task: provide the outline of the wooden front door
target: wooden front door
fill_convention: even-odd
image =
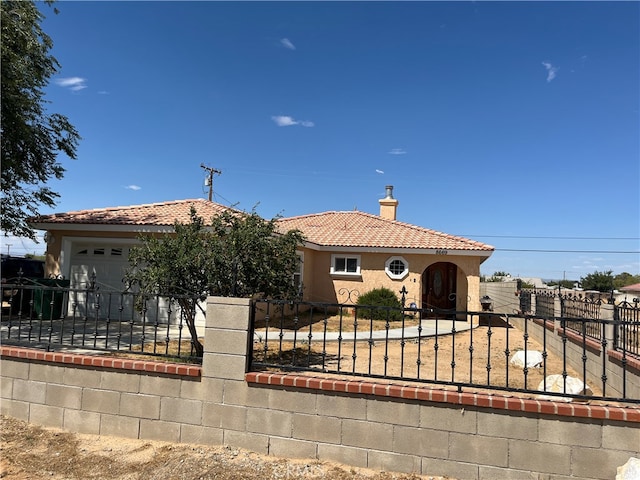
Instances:
[[[423,274],[422,283],[423,287],[422,304],[422,308],[430,308],[455,310],[456,306],[456,288],[457,268],[455,264],[444,262],[439,262],[428,267]]]

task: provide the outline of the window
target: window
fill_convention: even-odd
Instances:
[[[293,278],[293,283],[299,293],[301,294],[303,289],[303,283],[302,285],[303,277],[303,272],[304,252],[296,252],[298,257],[297,269],[294,273]]]
[[[331,274],[348,275],[360,275],[360,256],[352,256],[336,255],[332,255]]]
[[[403,257],[397,256],[393,256],[388,259],[385,263],[385,271],[390,278],[396,280],[402,280],[408,273],[408,263]]]

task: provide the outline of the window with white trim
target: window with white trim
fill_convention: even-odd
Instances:
[[[408,268],[408,263],[403,257],[399,256],[391,256],[385,263],[385,271],[390,278],[396,280],[401,280],[405,278],[409,271]]]
[[[303,275],[304,252],[297,251],[296,253],[298,257],[298,261],[297,268],[293,275],[293,283],[296,288],[298,292],[302,292],[303,284],[302,286]]]
[[[334,275],[360,275],[360,255],[332,255],[331,262],[331,268],[330,273]]]

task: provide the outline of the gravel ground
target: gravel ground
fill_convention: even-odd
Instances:
[[[208,446],[180,444],[71,433],[55,429],[38,427],[10,417],[0,416],[0,478],[15,480],[66,480],[81,479],[122,480],[220,480],[318,479],[339,480],[347,479],[364,480],[443,480],[447,477],[380,472],[313,460],[294,460],[263,456],[249,451],[221,446]]]

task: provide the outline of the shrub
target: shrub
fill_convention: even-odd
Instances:
[[[402,320],[401,302],[392,290],[382,287],[370,291],[359,297],[357,302],[358,306],[371,307],[381,307],[379,308],[358,308],[358,317],[363,318],[381,320],[394,320],[392,321]]]

